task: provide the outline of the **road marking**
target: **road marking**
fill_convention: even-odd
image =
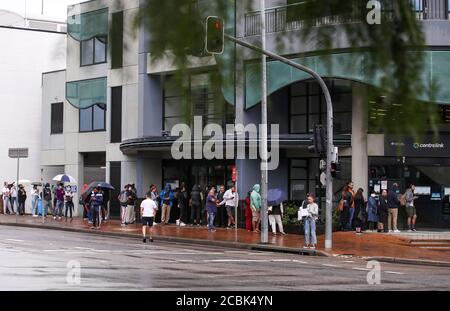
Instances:
[[[289,259],[275,259],[277,260],[272,260],[272,262],[293,262],[293,260]]]
[[[343,263],[355,263],[355,261],[343,261]]]
[[[270,260],[257,260],[235,259],[220,259],[216,260],[203,260],[203,262],[207,262],[224,263],[231,262],[235,263],[242,262],[270,262]]]
[[[24,240],[10,239],[5,239],[5,241],[16,242],[26,242]]]
[[[386,274],[403,275],[405,274],[405,273],[390,271],[385,271]]]
[[[352,270],[363,271],[371,271],[371,269],[365,268],[352,268]]]
[[[293,262],[298,263],[304,264],[308,264],[308,262],[297,260],[293,260]]]
[[[322,264],[322,266],[329,267],[338,268],[342,268],[342,267],[338,265],[328,264]]]

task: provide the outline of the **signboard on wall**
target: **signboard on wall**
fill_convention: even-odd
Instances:
[[[428,135],[419,141],[413,140],[415,139],[409,137],[399,140],[393,137],[386,136],[385,141],[385,156],[395,156],[418,157],[447,157],[450,153],[450,135],[442,135],[442,133],[438,139],[434,138],[432,135]]]
[[[431,187],[427,186],[416,186],[415,194],[420,195],[431,195]]]
[[[444,190],[444,195],[446,196],[450,196],[450,187],[445,187]]]

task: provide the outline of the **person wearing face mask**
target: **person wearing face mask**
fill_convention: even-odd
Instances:
[[[369,230],[368,228],[369,233],[374,231],[379,220],[378,215],[378,203],[376,194],[373,190],[368,200],[367,206],[368,222]]]
[[[307,199],[307,206],[308,214],[305,219],[304,229],[305,231],[305,244],[304,248],[308,248],[315,249],[317,244],[316,229],[316,222],[318,219],[319,214],[319,210],[318,206],[315,202],[314,195],[310,194]]]
[[[388,225],[387,227],[388,221],[389,210],[388,195],[388,191],[383,189],[382,193],[378,207],[378,216],[379,220],[378,227],[378,232],[382,232],[387,233],[388,231]]]

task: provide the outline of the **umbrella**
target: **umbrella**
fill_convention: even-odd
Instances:
[[[82,197],[86,197],[88,194],[92,192],[92,191],[95,187],[99,188],[103,190],[115,190],[115,189],[111,184],[104,182],[93,182],[86,187],[85,186],[81,194]]]
[[[58,175],[53,178],[54,181],[62,182],[67,183],[77,183],[77,181],[72,176],[63,174],[62,175]]]
[[[270,189],[268,192],[267,201],[268,199],[268,206],[274,206],[278,205],[284,201],[286,200],[284,191],[280,189]]]
[[[31,185],[34,186],[39,186],[40,187],[44,185],[44,183],[42,182],[32,182]]]
[[[31,184],[31,181],[26,179],[21,179],[20,181],[19,179],[19,184],[23,184],[21,185],[27,184]]]

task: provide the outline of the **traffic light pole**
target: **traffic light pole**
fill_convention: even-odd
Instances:
[[[326,219],[325,242],[325,249],[329,250],[332,249],[332,215],[333,193],[333,180],[331,172],[331,167],[333,159],[334,148],[333,119],[334,121],[333,112],[333,107],[330,93],[326,84],[320,75],[311,69],[307,67],[294,62],[288,59],[266,50],[253,45],[229,35],[225,34],[225,38],[237,44],[250,49],[302,71],[307,73],[317,80],[325,96],[327,107],[327,154],[326,181],[327,185],[326,190]]]

